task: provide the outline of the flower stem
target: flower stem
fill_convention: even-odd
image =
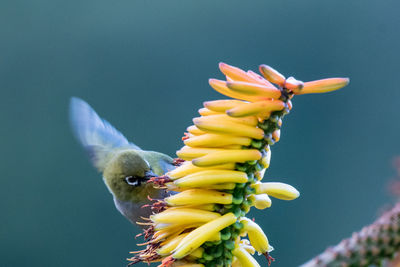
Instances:
[[[308,267],[327,266],[331,267],[342,266],[365,266],[376,265],[380,266],[387,260],[392,259],[400,248],[400,203],[397,203],[393,209],[385,213],[372,224],[363,228],[360,232],[354,233],[350,238],[342,240],[339,244],[333,247],[329,248],[324,252],[301,266],[302,267]]]

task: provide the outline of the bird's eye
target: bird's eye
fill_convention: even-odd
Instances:
[[[141,184],[141,179],[139,177],[133,176],[129,176],[125,177],[125,179],[126,183],[132,186],[140,186]]]

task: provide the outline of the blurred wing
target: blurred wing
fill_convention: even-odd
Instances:
[[[166,155],[162,153],[151,151],[142,151],[141,153],[143,157],[147,160],[151,167],[154,173],[159,176],[163,175],[167,172],[172,170],[176,168],[176,167],[173,163],[173,159],[167,155]]]
[[[103,170],[109,153],[112,149],[120,147],[131,147],[140,151],[140,148],[133,144],[128,142],[128,140],[117,130],[109,123],[105,120],[99,117],[95,111],[84,101],[78,98],[72,97],[70,103],[69,116],[72,129],[76,137],[82,145],[88,154],[94,166],[101,171]]]

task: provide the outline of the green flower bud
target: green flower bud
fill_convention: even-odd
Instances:
[[[267,130],[269,126],[268,121],[266,121],[264,122],[259,124],[259,128],[260,128],[265,131]]]
[[[248,186],[246,186],[245,191],[246,195],[249,195],[255,193],[255,191],[252,187]]]
[[[243,164],[236,164],[235,168],[239,171],[241,171],[246,172],[247,168],[247,166]]]
[[[252,165],[253,165],[257,164],[257,160],[253,160],[251,161],[247,161],[247,164]]]
[[[238,230],[240,230],[245,226],[243,224],[237,221],[233,224],[233,227]]]
[[[232,203],[238,205],[242,203],[244,199],[243,195],[239,195],[237,196],[233,196],[232,201]]]
[[[255,167],[256,171],[258,171],[258,172],[263,170],[264,168],[261,163],[257,163]]]
[[[216,250],[214,251],[213,256],[215,258],[219,258],[223,255],[224,249],[224,247],[222,246],[218,246]]]
[[[224,251],[224,255],[226,259],[232,259],[233,255],[230,250],[226,249]]]
[[[228,240],[224,242],[224,247],[229,250],[233,250],[235,247],[235,242],[232,240]]]
[[[209,254],[204,252],[203,255],[203,259],[207,261],[210,261],[214,259],[214,257],[213,256]]]
[[[277,115],[272,115],[271,117],[270,115],[269,121],[274,122],[272,123],[276,123],[279,119],[280,117]]]
[[[263,144],[262,140],[252,140],[251,145],[252,146],[255,148],[259,149],[261,148]]]
[[[225,259],[224,262],[224,266],[231,266],[232,264],[232,260],[230,257],[229,259]]]
[[[224,240],[225,241],[231,238],[231,232],[229,231],[227,231],[224,233],[221,232],[221,240]]]
[[[241,188],[244,188],[246,185],[246,183],[237,183],[236,186],[235,190],[237,188],[243,189]]]
[[[234,206],[234,208],[232,208],[232,210],[233,214],[237,217],[240,217],[241,215],[241,210],[240,206]]]

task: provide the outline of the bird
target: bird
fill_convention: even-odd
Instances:
[[[166,190],[155,188],[152,184],[147,182],[153,177],[160,176],[175,168],[174,159],[160,152],[143,150],[133,143],[128,141],[127,138],[107,121],[101,118],[90,105],[80,98],[71,97],[69,107],[69,117],[72,130],[74,135],[85,151],[94,167],[102,174],[104,182],[113,197],[114,203],[118,211],[134,224],[141,218],[151,216],[151,200],[156,199],[162,199],[167,196]]]

